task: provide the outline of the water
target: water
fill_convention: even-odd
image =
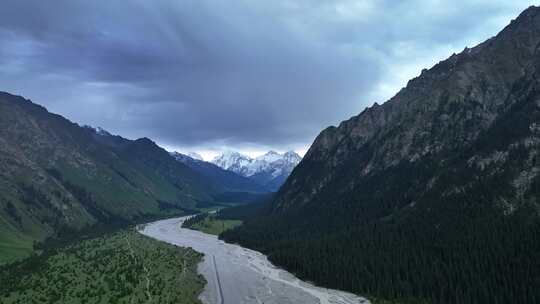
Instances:
[[[146,225],[140,232],[145,235],[172,244],[184,247],[191,247],[195,250],[204,254],[204,260],[198,265],[198,271],[209,281],[200,297],[202,303],[211,304],[244,304],[253,303],[280,304],[297,303],[345,304],[370,303],[367,299],[345,292],[317,287],[311,284],[300,280],[289,273],[276,267],[262,254],[258,252],[218,240],[216,236],[180,227],[186,217],[157,221]]]

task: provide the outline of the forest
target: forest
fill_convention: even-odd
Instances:
[[[216,214],[202,213],[191,217],[182,223],[182,227],[199,231],[210,234],[219,235],[225,231],[241,225],[242,221],[235,219],[226,219],[220,216],[220,210]]]
[[[540,299],[540,291],[533,286],[540,286],[540,262],[536,254],[540,249],[540,222],[528,215],[531,209],[525,209],[512,216],[486,219],[477,224],[467,223],[450,228],[433,227],[419,219],[414,222],[400,223],[389,218],[386,222],[360,223],[346,216],[320,217],[317,224],[301,228],[302,224],[313,221],[315,214],[323,210],[312,209],[313,214],[296,214],[285,217],[277,216],[263,216],[252,218],[243,229],[234,229],[223,233],[221,237],[227,241],[236,242],[261,251],[268,255],[271,261],[291,271],[303,279],[311,280],[328,287],[352,291],[358,294],[399,301],[410,300],[412,304],[422,300],[432,303],[537,303]],[[343,226],[339,229],[329,223],[341,221]]]
[[[511,181],[523,171],[526,164],[536,167],[540,160],[538,154],[532,153],[538,145],[519,140],[531,137],[530,125],[540,119],[538,107],[528,98],[515,104],[487,130],[465,149],[459,151],[451,150],[439,155],[427,156],[416,162],[403,161],[387,169],[373,172],[366,176],[359,175],[357,169],[376,152],[375,147],[368,145],[341,167],[334,180],[319,191],[316,198],[300,206],[281,206],[271,202],[255,211],[234,209],[222,213],[230,217],[243,219],[244,225],[223,233],[220,237],[227,241],[240,244],[267,254],[270,260],[302,278],[325,286],[383,299],[417,302],[444,303],[540,303],[540,260],[538,254],[540,247],[540,209],[537,198],[540,191],[540,175],[532,179],[526,191],[520,192]],[[506,162],[485,167],[471,166],[468,160],[474,157],[488,157],[494,150],[507,152]],[[304,160],[295,173],[320,171],[324,174],[324,168],[314,161]],[[336,191],[345,188],[354,180],[355,187],[346,191]]]
[[[184,303],[200,303],[197,297],[204,287],[205,281],[196,271],[197,264],[202,259],[202,255],[190,249],[173,246],[144,236],[131,229],[126,229],[91,238],[75,243],[46,250],[43,254],[33,256],[22,261],[0,268],[0,302],[8,304],[23,303]]]

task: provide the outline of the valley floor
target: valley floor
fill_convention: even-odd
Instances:
[[[208,283],[200,297],[203,302],[209,304],[268,303],[282,304],[295,303],[348,304],[369,303],[368,300],[349,293],[317,287],[298,279],[291,274],[272,265],[263,254],[237,245],[229,244],[219,240],[216,236],[189,229],[180,228],[185,218],[180,218],[157,221],[147,225],[139,231],[143,234],[168,243],[184,247],[191,247],[195,250],[204,254],[204,260],[199,266],[199,272],[204,275]]]

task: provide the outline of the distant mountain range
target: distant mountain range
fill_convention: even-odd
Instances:
[[[122,223],[132,223],[159,216],[194,212],[201,208],[237,199],[245,200],[253,194],[265,192],[265,188],[250,180],[236,175],[210,164],[217,173],[209,174],[203,169],[207,163],[196,169],[177,160],[148,138],[130,140],[110,133],[105,130],[76,124],[22,97],[0,92],[0,263],[23,256],[31,252],[33,243],[66,231],[75,231],[94,225],[110,225]]]
[[[212,163],[222,168],[255,181],[271,191],[277,191],[285,181],[297,164],[301,161],[301,157],[293,151],[289,151],[281,154],[274,151],[270,151],[263,155],[255,158],[250,157],[234,151],[228,151],[212,159]]]
[[[170,152],[171,155],[178,161],[186,165],[203,176],[204,176],[213,182],[213,183],[221,185],[226,192],[236,192],[259,193],[265,193],[270,191],[266,187],[251,179],[238,174],[234,172],[222,168],[210,162],[205,162],[197,153],[190,153],[184,154],[177,152]]]

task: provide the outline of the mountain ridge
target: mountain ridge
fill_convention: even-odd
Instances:
[[[201,159],[194,158],[189,155],[176,152],[169,152],[176,160],[185,164],[189,167],[212,180],[217,184],[223,185],[225,192],[234,193],[232,192],[261,193],[269,192],[269,189],[248,178],[236,173],[232,171],[226,170],[210,162],[207,162]]]
[[[457,127],[445,125],[445,121],[461,121],[444,113],[445,109],[438,109],[436,104],[424,101],[430,100],[453,99],[440,107],[447,107],[466,102],[467,98],[479,97],[484,100],[494,100],[498,102],[481,102],[479,107],[487,107],[483,109],[473,108],[458,114],[466,117],[462,121],[477,119],[474,126],[460,126],[468,137],[450,141],[459,145],[469,142],[478,135],[479,131],[487,128],[495,119],[497,114],[505,105],[501,96],[509,96],[512,84],[524,74],[524,63],[518,55],[525,56],[515,45],[521,45],[526,39],[516,41],[512,34],[518,30],[520,38],[522,32],[529,33],[531,28],[537,30],[531,37],[538,37],[538,7],[530,7],[517,17],[522,21],[518,23],[514,20],[496,36],[471,49],[467,48],[459,54],[454,54],[449,58],[440,62],[428,70],[424,69],[421,75],[409,81],[406,88],[401,90],[387,102],[381,105],[376,103],[359,114],[343,122],[337,127],[328,127],[317,137],[304,158],[314,161],[326,158],[332,149],[337,149],[338,144],[353,146],[353,149],[342,149],[331,156],[331,162],[336,163],[348,158],[346,154],[357,150],[375,136],[384,137],[380,132],[397,132],[411,116],[411,112],[433,111],[441,110],[440,121],[428,121],[416,122],[415,129],[405,134],[406,141],[393,143],[393,146],[402,145],[401,150],[392,149],[385,142],[387,154],[373,156],[360,172],[363,175],[369,174],[371,170],[379,164],[383,163],[382,167],[395,164],[403,160],[413,161],[422,156],[442,150],[441,141],[445,138],[452,138],[451,131]],[[480,68],[473,60],[485,52],[492,55],[494,62]],[[525,49],[530,51],[528,57],[530,63],[532,52],[538,52],[538,38],[533,42],[529,41]],[[442,90],[429,91],[425,88],[447,86],[451,82],[453,96]],[[431,143],[420,147],[415,147],[413,140],[422,143],[422,137],[416,134],[430,136]],[[491,80],[500,81],[503,85],[489,86],[487,91],[481,92],[479,88]],[[504,54],[493,54],[493,48],[509,52]],[[536,26],[528,26],[524,23],[536,21]],[[501,76],[501,70],[509,72]],[[347,140],[355,142],[351,143],[342,142]],[[504,38],[509,36],[510,43]],[[429,128],[422,128],[423,123]],[[519,69],[512,68],[519,65]],[[470,84],[473,79],[476,83]]]
[[[243,176],[251,179],[273,191],[277,191],[292,171],[295,166],[300,162],[301,158],[295,151],[288,151],[282,154],[274,151],[270,151],[260,156],[253,158],[234,151],[225,151],[224,153],[215,157],[212,161],[215,165]]]
[[[262,251],[275,263],[322,285],[387,299],[440,303],[493,303],[498,302],[531,303],[540,297],[537,291],[523,286],[535,286],[540,283],[536,271],[540,265],[535,255],[540,243],[540,110],[540,8],[534,6],[527,9],[493,38],[442,61],[413,79],[391,99],[381,105],[375,104],[335,127],[328,127],[320,133],[300,163],[293,171],[268,208],[242,226],[222,234],[222,238]]]
[[[136,222],[144,218],[193,212],[201,202],[210,203],[221,189],[207,179],[183,164],[176,161],[164,150],[148,139],[129,140],[98,129],[80,126],[57,114],[49,113],[45,108],[19,96],[0,91],[0,245],[2,249],[0,263],[25,256],[31,252],[33,244],[66,230],[79,230],[89,226]]]

